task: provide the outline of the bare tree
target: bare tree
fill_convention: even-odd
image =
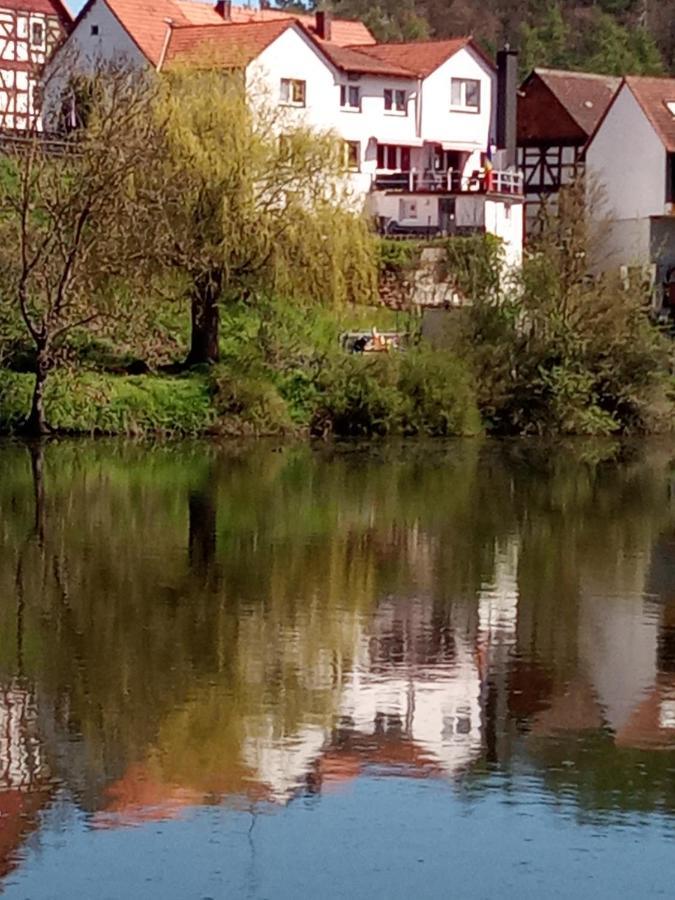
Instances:
[[[120,289],[120,282],[142,266],[146,255],[138,222],[142,201],[133,175],[153,153],[160,131],[156,120],[155,88],[148,80],[124,67],[108,67],[87,77],[87,117],[80,128],[58,140],[44,134],[38,117],[28,120],[26,130],[5,146],[4,158],[0,160],[0,275],[3,281],[0,302],[20,322],[35,351],[35,380],[30,412],[24,425],[27,432],[41,435],[49,430],[45,415],[44,392],[49,373],[62,358],[64,345],[75,331],[104,329],[106,324],[132,314],[136,302],[129,290]]]

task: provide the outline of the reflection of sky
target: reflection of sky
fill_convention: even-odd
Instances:
[[[104,900],[142,896],[146,900],[235,897],[292,900],[299,898],[430,898],[605,898],[671,895],[675,871],[674,830],[662,817],[623,817],[619,823],[580,825],[573,806],[546,800],[530,779],[518,785],[518,803],[500,790],[490,790],[467,803],[449,786],[441,790],[438,783],[363,777],[344,792],[295,803],[271,815],[258,815],[251,830],[252,816],[215,807],[196,810],[181,820],[113,831],[89,830],[81,817],[68,825],[67,836],[47,818],[37,849],[29,849],[30,864],[16,872],[5,887],[8,900],[98,896]]]

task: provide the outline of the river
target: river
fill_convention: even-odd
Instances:
[[[10,900],[149,898],[159,900],[342,898],[615,898],[673,896],[675,860],[675,445],[666,444],[461,442],[332,447],[245,444],[224,448],[205,443],[150,446],[110,442],[0,443],[0,891]]]

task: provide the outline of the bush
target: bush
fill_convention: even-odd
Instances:
[[[221,365],[213,368],[209,373],[211,396],[219,431],[228,434],[283,434],[293,430],[293,425],[286,402],[271,379],[263,372],[234,373],[226,366]]]
[[[481,431],[481,423],[471,376],[466,366],[454,356],[439,351],[419,350],[402,357],[399,387],[404,398],[404,426],[406,431],[413,434],[425,434],[435,436],[446,436],[476,434]]]
[[[480,431],[480,422],[469,374],[458,360],[441,351],[417,351],[406,354],[343,357],[336,359],[330,367],[323,371],[319,379],[319,403],[312,422],[312,432],[322,435],[333,433],[340,436],[381,436],[398,433],[413,435],[450,436],[474,434]]]

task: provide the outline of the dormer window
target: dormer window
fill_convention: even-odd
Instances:
[[[340,85],[340,105],[342,109],[350,111],[361,111],[361,102],[360,87],[353,85]]]
[[[398,89],[384,89],[384,102],[385,112],[400,114],[406,115],[407,111],[407,91]]]
[[[480,112],[481,88],[481,84],[479,80],[475,79],[451,78],[451,110],[456,111],[473,112],[475,113]]]

